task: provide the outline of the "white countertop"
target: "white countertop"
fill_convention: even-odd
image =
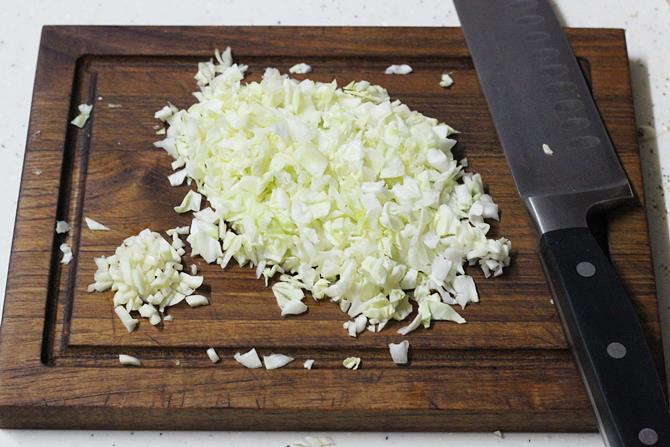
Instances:
[[[222,1],[124,0],[106,1],[58,0],[5,0],[0,8],[0,164],[0,191],[0,224],[0,297],[4,297],[4,291],[26,135],[35,66],[41,26],[45,24],[190,25],[358,25],[457,26],[458,20],[452,4],[443,0],[280,0],[232,0]],[[654,127],[657,135],[641,143],[642,156],[659,299],[666,346],[666,359],[670,359],[667,347],[670,334],[670,272],[667,261],[670,251],[666,205],[663,191],[670,183],[670,176],[664,174],[670,166],[670,59],[667,54],[670,41],[670,0],[557,0],[557,5],[565,25],[575,27],[613,27],[626,29],[638,124]],[[53,447],[101,446],[126,447],[159,445],[180,446],[285,446],[311,433],[279,432],[144,432],[0,430],[0,447],[49,445]],[[328,433],[337,446],[469,446],[603,446],[598,434],[505,434],[503,439],[489,433],[472,434]]]

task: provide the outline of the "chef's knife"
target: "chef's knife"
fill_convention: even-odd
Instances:
[[[609,447],[649,446],[670,446],[670,417],[661,384],[634,309],[615,270],[588,227],[586,215],[633,199],[633,193],[573,52],[547,0],[454,0],[467,43],[499,137],[519,193],[539,234],[541,256],[563,324],[596,414],[601,434]]]

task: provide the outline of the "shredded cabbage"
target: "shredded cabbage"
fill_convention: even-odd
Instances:
[[[464,171],[452,155],[454,129],[390,99],[385,89],[360,80],[339,89],[335,80],[329,83],[292,79],[268,67],[260,82],[242,83],[247,66],[234,64],[228,48],[224,55],[200,65],[196,79],[201,90],[193,94],[199,101],[184,111],[167,106],[156,114],[169,125],[165,139],[154,144],[172,155],[179,177],[170,183],[180,184],[182,172],[195,183],[197,192],[189,190],[176,212],[195,211],[187,239],[193,254],[225,268],[233,258],[241,265],[256,266],[256,274],[267,281],[279,272],[281,278],[271,287],[283,316],[305,312],[304,291],[309,291],[314,299],[330,299],[352,318],[362,315],[373,331],[380,331],[389,320],[403,320],[410,315],[416,302],[419,312],[402,333],[430,325],[431,320],[465,321],[450,305],[478,301],[476,287],[463,265],[479,265],[486,277],[500,275],[509,262],[510,243],[506,238],[488,239],[489,219],[498,220],[498,207],[486,192],[479,174]],[[366,326],[352,322],[346,328],[357,335]],[[200,212],[201,193],[210,204]]]

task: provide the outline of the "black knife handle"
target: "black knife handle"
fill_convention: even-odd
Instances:
[[[597,417],[601,432],[609,447],[654,446],[670,446],[670,416],[661,384],[635,311],[623,286],[610,262],[588,228],[572,228],[545,233],[540,241],[541,254],[546,272],[551,284],[567,337],[572,347]]]

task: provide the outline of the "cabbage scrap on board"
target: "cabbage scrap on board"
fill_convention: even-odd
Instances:
[[[229,47],[213,61],[198,64],[196,103],[182,111],[170,104],[156,114],[169,125],[165,139],[155,143],[174,159],[171,167],[191,181],[210,206],[194,213],[187,240],[195,254],[224,268],[233,260],[256,268],[257,276],[267,280],[280,274],[272,288],[283,315],[305,312],[305,290],[316,300],[330,299],[352,318],[363,314],[371,325],[408,318],[416,304],[419,313],[400,333],[406,333],[434,320],[466,321],[451,307],[479,301],[473,278],[467,275],[464,265],[478,265],[487,277],[500,275],[509,262],[510,243],[506,238],[490,239],[488,219],[498,219],[498,207],[484,190],[481,175],[464,171],[452,154],[454,129],[391,99],[384,88],[359,80],[339,89],[336,80],[329,83],[293,79],[273,68],[266,69],[260,82],[243,83],[247,66],[233,63]],[[189,202],[196,192],[189,190],[183,202]],[[190,209],[182,203],[179,213]]]

